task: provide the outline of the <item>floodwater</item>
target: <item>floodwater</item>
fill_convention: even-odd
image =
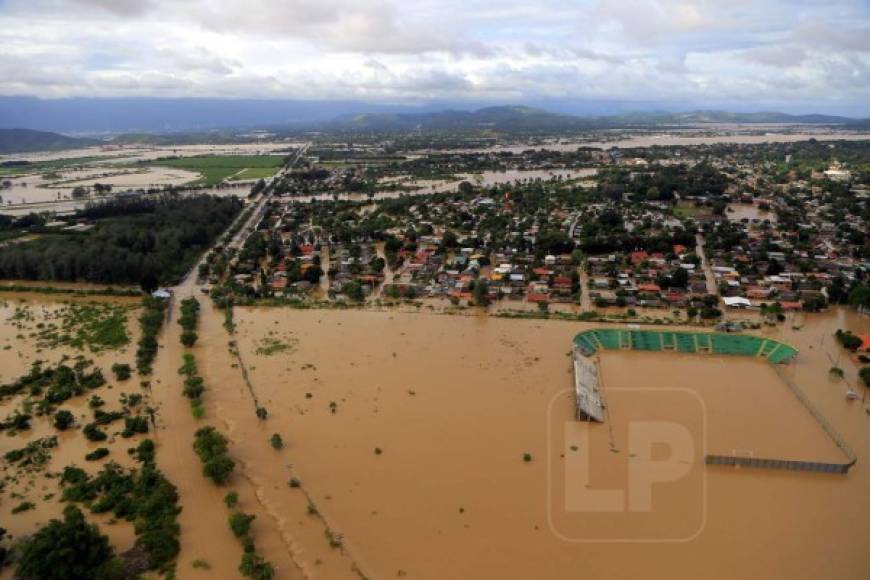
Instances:
[[[60,173],[60,179],[46,179],[41,175],[30,175],[19,178],[10,178],[11,187],[0,189],[0,197],[4,211],[10,206],[70,199],[72,190],[79,186],[90,187],[98,183],[112,186],[117,191],[136,189],[158,188],[168,185],[181,185],[199,179],[200,173],[185,170],[165,167],[144,167],[140,168],[122,167],[110,170],[104,166],[90,170],[79,170]]]
[[[774,578],[867,577],[870,565],[862,555],[870,534],[870,503],[865,494],[870,478],[862,458],[868,456],[870,421],[860,402],[845,401],[846,383],[855,384],[857,368],[845,357],[846,382],[832,382],[827,371],[838,351],[830,335],[838,326],[868,333],[870,322],[843,310],[808,318],[802,330],[766,329],[760,332],[781,337],[802,349],[797,362],[785,370],[851,443],[860,460],[847,477],[702,467],[700,443],[687,463],[691,470],[675,493],[664,485],[653,499],[660,522],[629,514],[574,513],[548,499],[566,497],[574,453],[593,461],[591,487],[614,485],[630,463],[641,460],[625,446],[625,421],[661,417],[684,424],[694,438],[706,419],[707,450],[825,461],[839,461],[838,452],[768,366],[760,361],[672,354],[607,353],[601,357],[605,389],[641,385],[644,404],[613,394],[611,423],[576,451],[549,438],[554,426],[574,425],[570,338],[591,324],[365,311],[308,311],[237,308],[238,343],[257,397],[270,417],[261,425],[244,404],[243,390],[213,393],[218,414],[233,426],[234,445],[244,448],[246,468],[274,513],[281,514],[280,535],[295,538],[296,545],[315,547],[326,540],[311,534],[303,505],[284,482],[293,473],[333,528],[343,534],[346,555],[367,575],[430,578],[575,578],[579,569],[594,578],[731,578],[741,576]],[[264,441],[272,430],[281,432],[288,445],[280,461]],[[283,341],[289,349],[269,356],[255,352],[265,337]],[[226,379],[216,347],[208,370],[212,382]],[[653,393],[664,387],[690,391],[683,402]],[[665,545],[635,542],[646,531],[661,539],[687,540]],[[303,567],[312,561],[305,547],[295,556]]]
[[[774,211],[764,210],[753,204],[734,203],[729,205],[726,215],[730,221],[739,221],[743,219],[754,220],[768,220],[772,223],[777,223],[777,217]]]
[[[510,152],[518,154],[531,149],[535,150],[574,151],[582,146],[602,149],[619,148],[642,148],[656,146],[692,146],[722,144],[790,143],[815,139],[823,141],[857,141],[870,140],[870,134],[864,133],[833,132],[825,131],[811,132],[807,131],[795,132],[772,131],[761,134],[748,134],[744,132],[698,131],[685,130],[651,134],[647,133],[634,135],[622,133],[610,139],[566,139],[548,140],[532,143],[507,143],[485,148],[470,148],[449,150],[453,152],[469,153],[490,152]],[[753,130],[751,126],[744,126],[745,129]]]
[[[0,162],[12,160],[24,160],[33,162],[57,159],[98,156],[115,163],[148,160],[169,156],[192,156],[208,154],[236,154],[253,155],[270,153],[287,148],[301,146],[303,142],[271,142],[228,144],[177,145],[167,146],[132,145],[119,147],[107,146],[98,146],[59,151],[53,151],[0,155]]]
[[[599,357],[610,421],[593,427],[574,421],[571,338],[592,323],[504,319],[468,313],[453,315],[355,310],[297,310],[286,308],[235,308],[236,335],[223,329],[223,315],[203,299],[198,342],[193,349],[206,384],[204,419],[195,419],[181,389],[177,310],[162,336],[149,402],[158,408],[158,464],[180,491],[182,544],[177,570],[178,578],[235,577],[242,547],[227,528],[223,495],[231,489],[240,493],[240,510],[257,515],[253,528],[258,551],[276,566],[279,578],[576,578],[579,570],[593,578],[867,578],[870,571],[863,549],[870,540],[869,418],[864,402],[845,400],[846,385],[857,385],[857,365],[836,346],[831,334],[838,328],[870,333],[870,319],[842,310],[807,316],[800,331],[788,325],[756,331],[792,343],[801,350],[796,362],[783,369],[848,441],[860,459],[847,477],[702,466],[703,452],[840,462],[841,456],[767,363],[754,359],[624,352],[604,353]],[[667,450],[638,448],[631,441],[633,424],[671,422],[688,434],[690,449],[670,465],[681,477],[651,485],[652,510],[600,511],[613,503],[609,492],[627,489],[629,502],[644,498],[625,483],[640,468],[668,460]],[[227,435],[237,468],[227,487],[219,488],[203,477],[191,445],[194,430],[210,423]],[[5,381],[26,371],[34,357],[56,360],[61,351],[39,352],[6,321],[0,335],[0,379]],[[61,511],[57,500],[37,501],[57,485],[37,478],[27,491],[39,508],[13,517],[7,513],[19,500],[2,497],[3,525],[18,537]],[[66,441],[66,433],[51,465],[54,470],[81,456],[92,443]],[[50,308],[62,299],[8,293],[0,314],[5,320],[19,299]],[[128,525],[99,522],[119,548],[134,541]],[[93,357],[104,370],[117,358],[132,362],[133,344],[124,351]],[[198,290],[190,279],[177,289],[176,303]],[[844,381],[833,381],[827,371],[835,362],[847,372]],[[127,442],[118,439],[111,456],[123,461]],[[268,442],[273,433],[281,434],[285,448],[275,451]],[[107,401],[129,387],[100,390]],[[206,559],[212,570],[193,569],[195,559]],[[258,404],[269,412],[266,421],[255,417]],[[135,322],[127,325],[135,342]]]
[[[400,183],[421,188],[410,193],[414,195],[424,195],[445,192],[456,191],[461,181],[468,181],[476,185],[490,187],[496,185],[512,183],[520,181],[549,180],[555,178],[561,178],[567,180],[593,176],[598,172],[596,168],[567,169],[537,170],[518,170],[514,169],[502,171],[485,171],[478,173],[472,173],[458,174],[456,180],[417,180],[409,178],[387,180],[392,183]],[[383,194],[390,194],[395,192],[383,192]]]

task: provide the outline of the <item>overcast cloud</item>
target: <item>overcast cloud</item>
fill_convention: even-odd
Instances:
[[[516,3],[492,0],[243,0],[0,0],[0,94],[48,97],[88,96],[247,97],[318,99],[359,99],[388,102],[410,102],[436,99],[519,102],[549,98],[703,102],[807,103],[819,111],[862,108],[870,116],[870,4],[865,0],[694,0],[560,0]]]

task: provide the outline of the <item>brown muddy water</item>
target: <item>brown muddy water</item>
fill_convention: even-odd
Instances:
[[[705,451],[838,462],[839,453],[766,363],[753,359],[642,353],[602,353],[600,361],[609,414],[608,424],[591,426],[573,421],[571,338],[592,325],[575,322],[501,319],[487,316],[360,311],[235,308],[236,334],[231,337],[222,326],[223,315],[202,300],[203,309],[195,354],[207,386],[205,419],[194,419],[177,373],[182,353],[175,317],[164,332],[152,382],[151,403],[158,407],[158,464],[181,493],[182,548],[176,573],[179,578],[235,578],[242,549],[227,527],[223,495],[231,489],[240,493],[240,510],[257,515],[252,528],[258,551],[276,566],[279,578],[584,578],[867,578],[870,566],[862,551],[870,539],[869,416],[862,401],[845,401],[847,384],[857,387],[857,365],[836,346],[831,334],[839,327],[870,333],[870,319],[840,310],[806,318],[801,331],[783,327],[756,331],[792,343],[801,350],[796,362],[783,370],[846,438],[860,459],[846,477],[703,466]],[[226,488],[205,479],[191,445],[195,429],[212,424],[228,435],[237,469]],[[12,517],[9,489],[0,500],[1,524],[19,537],[60,512],[58,500],[38,501],[57,486],[36,478],[26,491],[39,508]],[[62,352],[39,352],[6,321],[0,335],[0,377],[4,382],[25,372],[35,356],[54,361]],[[636,446],[632,429],[655,423],[671,425],[671,445]],[[97,444],[67,442],[65,433],[51,466],[60,468]],[[97,520],[118,548],[133,544],[130,526]],[[92,357],[105,370],[118,358],[132,362],[133,342],[126,350]],[[827,373],[834,361],[846,370],[845,381],[833,381]],[[127,442],[118,438],[110,457],[125,460]],[[273,433],[281,434],[285,448],[275,451],[268,442]],[[40,305],[62,301],[15,295]],[[194,559],[208,560],[211,570],[193,569]],[[256,404],[269,410],[265,422],[255,417]],[[116,387],[99,393],[106,399],[128,389]],[[671,472],[643,471],[665,462]],[[637,485],[637,474],[648,473],[645,487]],[[196,289],[181,287],[177,298]],[[135,342],[135,322],[127,325]],[[236,340],[239,357],[229,347]]]
[[[579,573],[604,578],[868,577],[870,566],[861,551],[870,538],[867,456],[870,420],[861,403],[844,400],[846,384],[856,382],[856,367],[843,357],[846,382],[832,382],[827,372],[838,350],[830,334],[840,326],[867,333],[870,321],[840,311],[809,318],[801,331],[779,329],[758,331],[779,336],[801,348],[799,360],[785,371],[844,435],[860,459],[847,477],[703,467],[703,450],[827,461],[839,460],[838,452],[768,366],[760,361],[671,354],[605,353],[601,358],[605,389],[612,387],[611,422],[578,439],[573,418],[571,337],[590,324],[383,312],[236,309],[237,341],[258,401],[270,411],[267,422],[257,422],[242,387],[212,393],[212,405],[231,428],[234,443],[280,535],[295,546],[294,560],[312,577],[341,577],[350,561],[369,577],[464,578],[574,578]],[[599,512],[614,498],[577,492],[624,489],[632,464],[658,459],[656,448],[650,457],[628,445],[626,431],[632,422],[652,420],[675,422],[690,435],[692,451],[680,460],[686,468],[679,481],[656,483],[651,488],[652,511]],[[327,542],[312,524],[297,490],[285,486],[289,476],[297,476],[331,529],[342,535],[346,558],[328,571],[319,568],[313,551]],[[218,344],[209,353],[208,381],[220,384],[226,377]],[[278,456],[265,442],[273,430],[281,433],[287,445]],[[266,355],[263,346],[278,342],[287,348]],[[639,388],[638,393],[616,394],[619,388]]]

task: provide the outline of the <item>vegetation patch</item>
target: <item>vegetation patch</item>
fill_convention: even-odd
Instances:
[[[180,529],[176,521],[179,511],[177,490],[155,466],[154,441],[147,439],[142,441],[132,454],[143,466],[139,469],[127,470],[113,462],[105,464],[102,470],[94,476],[75,466],[67,466],[60,477],[63,488],[63,501],[82,503],[94,513],[112,513],[115,518],[133,522],[137,542],[131,552],[140,551],[147,554],[147,569],[169,571],[180,548],[179,541]],[[128,577],[145,571],[140,570],[128,570]]]
[[[217,484],[222,485],[227,482],[235,467],[235,463],[228,455],[228,443],[225,437],[212,426],[208,426],[198,429],[195,434],[194,449],[203,464],[203,474]]]
[[[266,337],[256,342],[257,346],[255,353],[259,355],[269,356],[290,351],[294,348],[295,344],[273,337]]]
[[[189,399],[195,416],[200,419],[204,413],[204,409],[202,405],[202,395],[206,389],[202,377],[198,375],[198,370],[195,358],[190,352],[183,355],[183,361],[182,366],[178,369],[179,374],[185,377],[184,382],[183,394]]]
[[[136,366],[140,375],[149,375],[152,370],[152,365],[158,349],[157,334],[162,326],[165,314],[166,301],[148,296],[143,299],[144,310],[139,319],[141,334],[138,344],[136,356]]]
[[[0,386],[0,400],[22,393],[26,394],[37,415],[47,415],[52,413],[56,406],[74,397],[82,395],[89,391],[103,386],[106,382],[100,369],[89,370],[93,363],[80,356],[72,367],[62,363],[54,367],[44,367],[41,361],[34,363],[28,374],[12,382]]]
[[[114,304],[93,302],[83,303],[72,302],[54,314],[59,324],[49,320],[36,334],[38,348],[56,348],[60,346],[66,346],[78,349],[87,349],[93,352],[118,349],[129,343],[129,336],[126,329],[127,307]]]
[[[181,315],[178,321],[182,328],[182,332],[180,338],[181,343],[187,347],[192,347],[198,339],[196,331],[199,318],[200,305],[196,298],[191,297],[184,299],[181,303]]]

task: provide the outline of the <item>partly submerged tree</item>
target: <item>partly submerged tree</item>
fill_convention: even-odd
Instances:
[[[100,533],[96,525],[88,524],[80,510],[74,506],[66,506],[63,521],[53,519],[24,543],[15,576],[28,580],[92,580],[96,578],[106,578],[114,554],[107,537]]]

